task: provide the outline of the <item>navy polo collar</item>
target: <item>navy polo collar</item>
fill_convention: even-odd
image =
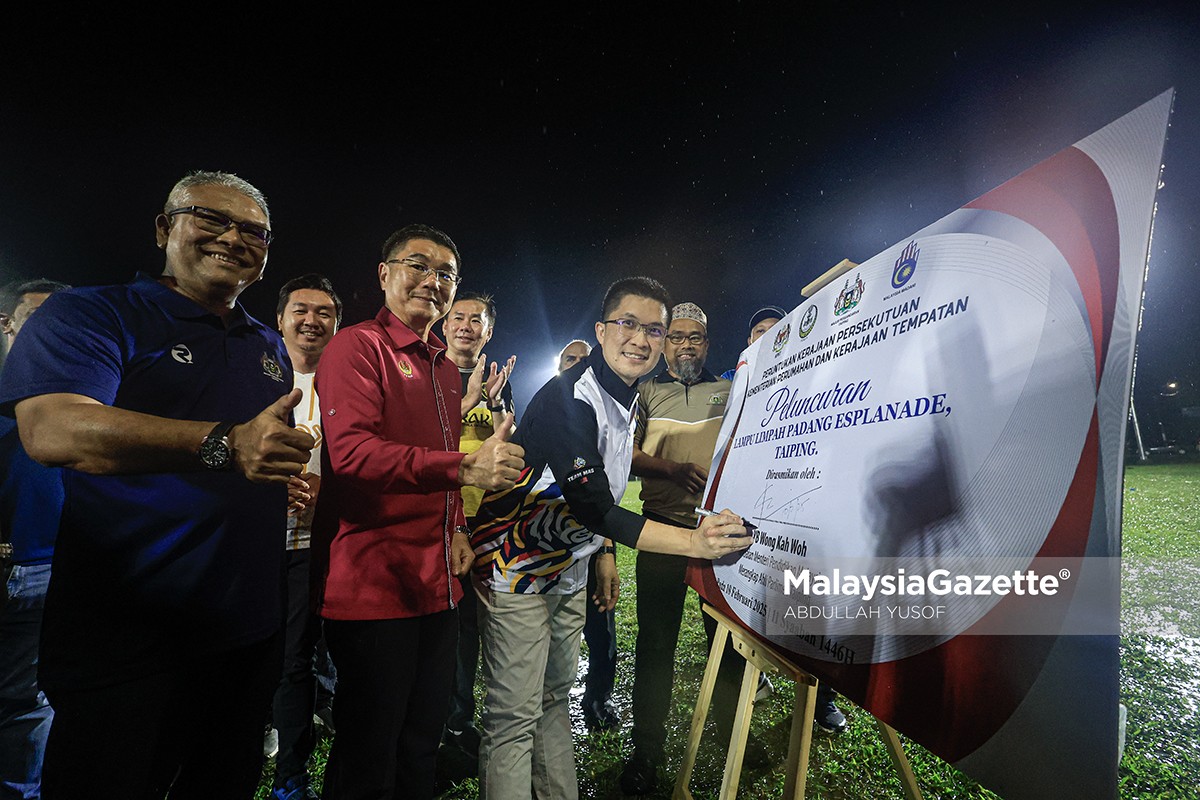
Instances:
[[[133,290],[178,319],[198,319],[204,317],[212,317],[218,320],[222,319],[193,300],[159,281],[157,277],[139,271],[130,286]],[[228,317],[223,323],[228,330],[240,326],[254,326],[256,323],[245,311],[240,302],[235,302]]]

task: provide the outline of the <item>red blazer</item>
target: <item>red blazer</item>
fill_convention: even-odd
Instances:
[[[450,570],[450,542],[455,526],[464,524],[457,474],[464,455],[459,452],[461,380],[457,367],[446,358],[442,341],[430,333],[428,345],[384,306],[375,319],[343,329],[335,335],[323,353],[314,379],[322,413],[323,440],[321,489],[313,526],[312,580],[315,608],[325,619],[364,620],[412,617],[452,609],[462,597],[462,588]]]

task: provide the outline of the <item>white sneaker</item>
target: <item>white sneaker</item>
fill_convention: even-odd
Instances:
[[[268,725],[266,728],[263,743],[263,753],[265,758],[270,759],[276,757],[279,751],[279,735],[276,729]]]

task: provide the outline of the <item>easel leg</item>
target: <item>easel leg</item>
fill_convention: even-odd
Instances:
[[[885,723],[877,719],[876,723],[880,730],[902,785],[907,800],[922,800],[922,795],[917,784],[909,762],[905,754],[901,743],[895,730]]]
[[[695,766],[702,733],[711,703],[719,667],[728,640],[733,639],[734,649],[747,659],[719,797],[723,800],[734,800],[737,791],[759,676],[764,669],[778,672],[794,680],[796,685],[783,796],[784,800],[804,800],[811,745],[818,682],[815,677],[793,664],[768,646],[753,640],[710,605],[705,605],[704,612],[716,619],[718,623],[693,717],[685,759],[674,789],[673,800],[692,800],[689,784]],[[884,723],[876,720],[908,800],[924,800],[896,731]]]
[[[720,662],[729,637],[729,629],[719,621],[703,677],[692,720],[688,743],[683,764],[677,780],[673,797],[677,800],[687,800],[692,796],[688,788],[697,757],[704,726],[710,707]]]
[[[760,671],[752,662],[747,661],[744,670],[743,678],[731,734],[721,789],[719,796],[720,800],[732,800],[736,797],[749,730],[755,695],[757,689]],[[713,657],[719,662],[722,653]]]
[[[816,687],[806,682],[796,681],[793,707],[792,722],[790,731],[787,762],[785,766],[786,774],[783,796],[784,800],[804,800],[809,756],[811,747],[813,722],[815,713]]]

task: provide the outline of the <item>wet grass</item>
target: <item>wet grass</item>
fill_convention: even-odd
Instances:
[[[1125,751],[1119,774],[1120,795],[1124,798],[1200,798],[1200,605],[1200,467],[1197,463],[1176,463],[1128,468],[1126,472],[1123,527],[1121,673],[1121,699],[1129,709]]]
[[[1132,467],[1127,470],[1125,493],[1122,574],[1122,629],[1124,633],[1153,636],[1200,638],[1200,593],[1194,590],[1200,583],[1200,463],[1177,463],[1151,466]]]
[[[1129,467],[1126,476],[1124,516],[1124,567],[1120,688],[1122,702],[1129,708],[1126,747],[1119,774],[1120,797],[1141,800],[1169,800],[1200,797],[1200,645],[1196,631],[1200,614],[1200,463]],[[839,737],[815,736],[810,759],[807,797],[825,800],[854,800],[904,796],[872,717],[843,698],[838,702],[849,718],[848,730]],[[572,708],[580,796],[601,800],[623,798],[618,777],[629,751],[630,699],[636,626],[635,611],[634,552],[620,547],[618,557],[623,593],[617,611],[619,663],[614,701],[624,719],[619,731],[587,735],[577,703]],[[695,594],[689,591],[677,655],[677,678],[667,744],[667,763],[656,798],[669,798],[684,754],[691,715],[708,652]],[[793,685],[788,681],[774,678],[775,694],[756,705],[750,734],[765,745],[771,760],[743,770],[740,797],[781,798],[785,777],[779,767],[786,755]],[[920,787],[928,800],[977,799],[998,797],[917,744],[902,737]],[[691,787],[696,799],[717,797],[725,754],[712,745],[702,747]],[[462,800],[479,796],[474,778],[446,784],[445,800]],[[312,770],[318,781],[330,743],[324,739]],[[633,484],[622,505],[638,510],[637,484]],[[256,798],[267,799],[270,765]],[[581,677],[575,697],[581,693],[586,661],[586,645],[581,660]]]

